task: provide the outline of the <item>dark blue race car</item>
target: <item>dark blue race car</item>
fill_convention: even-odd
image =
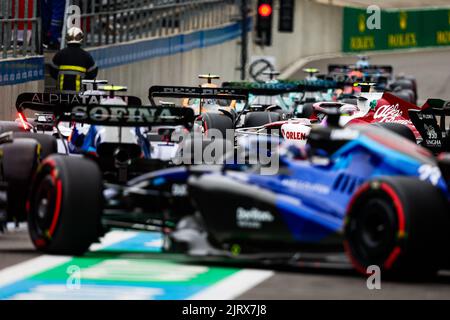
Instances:
[[[271,159],[278,164],[276,174],[264,175],[262,170],[274,164],[238,164],[181,166],[148,173],[129,181],[126,186],[103,185],[97,168],[86,159],[51,155],[45,162],[32,189],[29,217],[45,216],[53,228],[52,238],[45,239],[45,243],[38,237],[33,238],[35,245],[44,252],[64,254],[82,253],[106,230],[113,227],[162,231],[166,236],[166,248],[197,255],[234,257],[252,257],[256,259],[287,258],[304,253],[345,249],[356,269],[364,272],[368,266],[377,265],[384,271],[392,273],[429,273],[448,266],[449,259],[450,227],[449,156],[444,154],[438,160],[427,150],[383,128],[366,125],[358,125],[342,128],[337,126],[338,116],[329,115],[328,127],[318,126],[312,128],[306,150],[282,144],[271,154]],[[85,178],[83,183],[73,178],[81,167]],[[81,200],[90,204],[90,208],[82,207]],[[46,192],[37,192],[44,187]]]

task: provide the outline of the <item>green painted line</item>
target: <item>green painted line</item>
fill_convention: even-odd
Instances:
[[[195,296],[223,281],[239,273],[243,269],[231,267],[211,266],[196,264],[182,255],[157,252],[151,246],[145,245],[137,246],[138,243],[151,244],[155,240],[149,235],[137,234],[136,236],[125,240],[112,246],[88,253],[81,257],[72,257],[68,261],[49,268],[30,276],[26,276],[0,289],[0,299],[116,299],[186,299],[191,296]],[[126,250],[130,248],[138,249],[142,251]],[[74,290],[74,284],[79,284]]]
[[[84,280],[113,283],[165,283],[191,285],[191,284],[204,286],[213,284],[241,270],[236,268],[209,267],[197,265],[187,265],[161,259],[138,259],[122,258],[121,255],[112,255],[108,258],[100,257],[86,257],[74,258],[70,261],[54,268],[43,272],[31,277],[32,280],[40,280],[65,281],[68,276],[67,271],[70,266],[76,266],[80,268],[81,272],[81,280]]]

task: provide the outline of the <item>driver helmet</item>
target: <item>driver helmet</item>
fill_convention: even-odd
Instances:
[[[71,27],[67,32],[66,36],[66,40],[68,44],[81,44],[84,38],[84,34],[82,30],[80,28],[76,27]]]

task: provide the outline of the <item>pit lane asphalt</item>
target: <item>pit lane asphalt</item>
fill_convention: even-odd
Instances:
[[[238,299],[450,299],[450,271],[441,271],[435,279],[419,282],[395,282],[382,279],[381,290],[368,290],[365,279],[347,268],[326,267],[326,266],[312,268],[298,267],[290,267],[276,268],[273,276],[239,296]],[[428,97],[440,98],[450,100],[450,70],[448,66],[450,61],[450,50],[438,50],[436,51],[399,53],[378,55],[371,57],[371,63],[376,64],[392,64],[396,73],[400,72],[415,75],[417,79],[419,92],[419,100],[423,101]],[[21,230],[0,234],[0,270],[16,264],[40,256],[33,248],[28,236],[28,231]],[[308,63],[305,67],[315,67],[325,71],[328,63],[353,63],[357,60],[353,57],[347,57],[336,59],[326,59]],[[300,70],[290,78],[297,79],[304,77],[304,73]]]

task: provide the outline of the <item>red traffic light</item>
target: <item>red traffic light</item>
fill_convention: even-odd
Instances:
[[[258,9],[258,14],[263,17],[269,17],[272,13],[272,6],[268,4],[261,4]]]

